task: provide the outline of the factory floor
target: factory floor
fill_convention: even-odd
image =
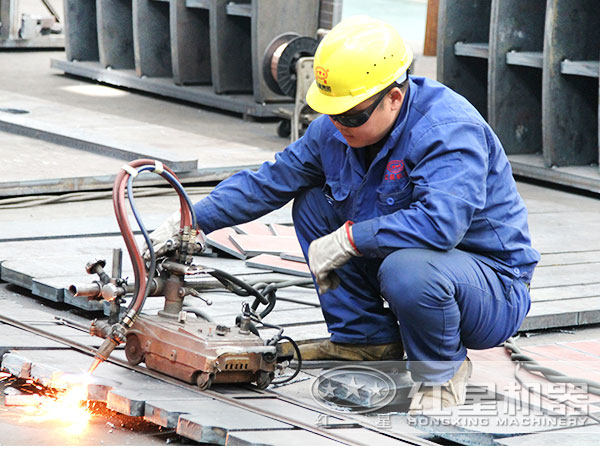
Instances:
[[[251,145],[272,153],[280,150],[286,146],[288,139],[278,137],[276,132],[277,120],[244,120],[238,115],[116,88],[65,75],[50,68],[49,58],[64,58],[64,51],[9,51],[0,53],[0,108],[4,107],[2,92],[24,95],[57,103],[65,107],[75,107],[95,113],[103,113],[165,127],[178,131],[214,138],[237,144]],[[587,248],[577,241],[578,247],[563,249],[560,245],[576,236],[594,236],[591,232],[598,223],[591,220],[600,205],[598,198],[577,192],[567,192],[554,186],[541,186],[519,179],[519,189],[530,209],[534,242],[538,241],[548,255],[574,254],[580,252],[598,249],[592,238],[587,239]],[[75,438],[53,432],[52,425],[23,422],[21,416],[5,406],[0,406],[0,445],[158,445],[187,443],[169,431],[150,424],[136,423],[134,427],[129,419],[104,410],[98,414],[85,438]],[[566,320],[546,329],[534,329],[520,336],[518,345],[525,347],[561,344],[561,348],[582,341],[600,342],[600,327],[593,320],[570,322]],[[0,289],[35,310],[47,312],[56,306],[2,283]],[[418,56],[415,66],[415,74],[435,78],[435,58]],[[0,147],[5,158],[19,158],[18,154],[10,155],[14,137],[0,132]],[[552,228],[552,223],[560,212],[563,218],[571,213],[583,217],[579,224],[570,222],[562,228]],[[20,210],[20,218],[24,223],[33,216],[42,228],[45,220],[33,210]],[[33,152],[45,144],[34,139],[19,144]],[[588,261],[589,265],[571,265],[571,270],[595,271],[597,261]],[[577,290],[594,283],[593,275],[591,279],[570,287],[573,296],[577,297]],[[81,318],[84,314],[59,306],[60,315]],[[543,281],[557,276],[549,271],[561,267],[559,263],[550,263]],[[17,221],[15,213],[0,212],[0,221]],[[569,285],[568,280],[558,286],[539,284],[539,291]],[[43,170],[43,161],[30,161],[33,170]],[[86,202],[78,205],[81,216],[86,214]],[[586,301],[598,300],[597,293],[584,296]],[[170,206],[161,204],[161,213],[167,214]],[[27,254],[33,264],[40,255]],[[539,323],[549,319],[539,311]],[[479,381],[487,371],[478,372]]]

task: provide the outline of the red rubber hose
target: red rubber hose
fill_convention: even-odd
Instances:
[[[124,200],[127,183],[132,174],[122,168],[117,175],[113,188],[112,197],[116,218],[128,252],[130,256],[134,272],[134,276],[136,285],[133,298],[129,308],[128,315],[132,316],[137,316],[144,300],[144,294],[146,289],[147,279],[147,273],[143,257],[138,247],[128,219],[127,213]],[[189,207],[184,198],[180,194],[181,227],[192,226],[192,215]],[[128,165],[133,168],[148,165],[155,165],[155,160],[147,159],[139,159],[131,162]],[[178,179],[174,172],[166,166],[163,166],[164,170],[168,171],[174,178]]]

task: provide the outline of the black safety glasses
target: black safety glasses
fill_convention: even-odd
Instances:
[[[388,88],[383,90],[379,95],[373,104],[364,110],[353,114],[347,114],[329,115],[331,119],[337,122],[346,127],[358,127],[362,125],[367,122],[374,111],[385,96],[391,89],[395,85],[393,85]]]

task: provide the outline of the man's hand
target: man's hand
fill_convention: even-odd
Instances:
[[[155,253],[159,253],[162,248],[164,247],[168,240],[179,234],[181,213],[178,211],[174,213],[164,222],[149,235],[154,249]],[[150,254],[145,242],[141,253],[145,259],[150,259]]]
[[[348,221],[344,225],[334,232],[317,239],[310,244],[308,252],[308,261],[310,269],[315,277],[320,294],[325,294],[328,290],[337,288],[340,282],[339,277],[332,271],[343,266],[349,261],[351,257],[361,255],[355,246],[353,241],[351,228],[352,222]]]
[[[149,235],[156,255],[160,256],[167,251],[165,247],[169,240],[178,237],[180,230],[180,221],[181,213],[177,211],[158,227]],[[187,251],[196,254],[202,253],[206,246],[206,237],[201,229],[199,229],[194,242],[194,249],[188,246]],[[144,259],[149,260],[150,258],[150,253],[147,247],[146,243],[143,244],[142,254]]]

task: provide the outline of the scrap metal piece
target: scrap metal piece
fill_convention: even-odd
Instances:
[[[304,262],[300,262],[293,260],[285,259],[279,256],[267,254],[261,254],[245,261],[248,267],[271,270],[277,272],[303,277],[311,277],[308,265]]]

